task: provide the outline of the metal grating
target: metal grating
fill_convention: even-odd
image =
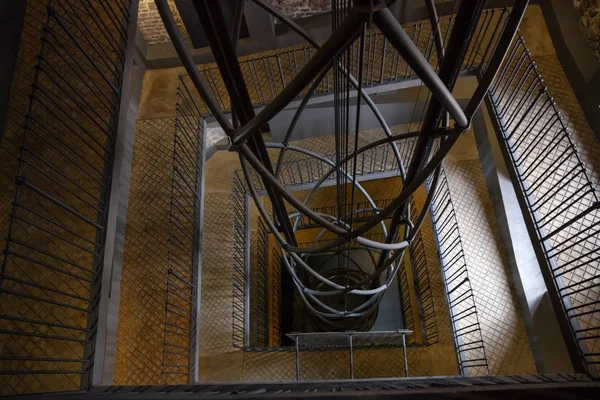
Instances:
[[[253,105],[267,105],[281,92],[306,64],[315,53],[315,48],[309,45],[302,45],[277,51],[262,53],[258,56],[241,57],[239,62]],[[414,79],[416,75],[396,50],[378,30],[368,31],[365,41],[365,48],[362,72],[362,84],[363,88]],[[464,69],[473,70],[489,61],[495,43],[500,35],[508,14],[508,9],[488,9],[483,12],[463,64]],[[433,67],[439,65],[434,44],[434,37],[429,21],[421,21],[402,25],[405,31]],[[201,70],[200,73],[215,97],[222,110],[229,111],[230,103],[224,83],[217,67],[211,66]],[[316,88],[314,96],[333,93],[334,81],[334,72],[332,68]],[[445,42],[447,41],[456,17],[451,15],[439,18],[440,31]],[[359,71],[359,51],[348,61],[348,71],[358,79]],[[312,81],[303,91],[299,98],[307,93]],[[201,109],[208,114],[205,104]]]
[[[135,138],[132,156],[132,165],[121,281],[119,314],[114,375],[114,384],[158,384],[162,382],[165,318],[164,310],[165,306],[169,265],[169,211],[171,200],[171,190],[175,125],[174,118],[137,120],[135,131]]]
[[[474,296],[470,281],[459,228],[446,175],[443,169],[438,187],[431,206],[431,217],[434,229],[434,235],[437,243],[444,282],[447,302],[450,311],[450,315],[458,361],[459,371],[465,375],[489,375],[488,363]]]
[[[177,97],[173,154],[173,169],[169,217],[168,259],[169,263],[165,304],[165,319],[163,361],[163,383],[180,384],[194,381],[195,367],[197,363],[196,340],[198,321],[197,311],[201,239],[201,235],[203,156],[203,119],[187,84],[184,77],[180,75]]]
[[[0,278],[0,340],[2,344],[0,360],[0,394],[17,394],[46,391],[86,389],[89,384],[97,322],[97,309],[103,260],[102,256],[116,134],[117,118],[122,83],[130,4],[128,0],[110,3],[90,1],[48,0],[45,15],[38,3],[27,11],[37,10],[27,25],[34,25],[43,18],[44,25],[22,139],[13,205]]]

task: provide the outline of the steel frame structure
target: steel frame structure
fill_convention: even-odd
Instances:
[[[219,2],[215,0],[193,0],[194,4],[231,101],[232,123],[228,118],[195,67],[178,30],[166,0],[155,0],[158,10],[174,45],[194,85],[208,108],[229,138],[231,149],[237,152],[251,194],[260,213],[282,249],[283,261],[306,308],[319,320],[333,329],[349,329],[348,320],[361,321],[374,313],[383,294],[396,274],[405,249],[410,246],[427,213],[437,186],[442,161],[461,135],[469,129],[471,118],[478,109],[502,62],[516,33],[528,1],[517,0],[475,93],[463,111],[451,93],[485,4],[484,0],[465,0],[461,2],[447,48],[443,48],[435,7],[428,1],[440,66],[437,74],[388,9],[392,2],[356,0],[345,16],[336,22],[331,37],[321,45],[297,24],[262,0],[253,0],[261,7],[271,13],[314,46],[318,50],[281,92],[256,115],[235,53],[244,1],[238,3],[232,32],[227,32],[225,21]],[[369,97],[362,89],[362,72],[356,80],[338,58],[360,37],[364,38],[367,24],[372,23],[379,29],[430,91],[432,95],[420,132],[392,136],[386,124]],[[363,97],[378,117],[387,137],[359,148],[356,141],[353,153],[347,152],[334,163],[313,152],[289,144],[296,123],[312,94],[332,65],[360,94],[358,101]],[[403,183],[401,191],[388,205],[357,227],[352,226],[352,214],[333,216],[315,212],[307,204],[328,175],[336,173],[362,192],[376,210],[375,204],[347,168],[361,153],[378,144],[390,143],[416,136],[417,140],[414,156],[406,169],[396,147],[395,154]],[[353,241],[381,252],[371,274],[359,282],[338,284],[311,268],[306,261],[307,255],[341,248]],[[314,186],[312,192],[304,202],[298,200],[279,182],[279,166],[287,150],[302,152],[330,165],[330,172]],[[282,110],[307,87],[309,91],[298,108],[282,143],[265,143],[260,132],[275,115]],[[300,216],[306,216],[323,228],[312,247],[299,247],[295,235]],[[413,225],[411,221],[410,200],[414,192],[430,177],[432,183],[425,202]],[[364,299],[360,305],[348,310],[345,303],[343,310],[327,306],[321,299],[335,295],[341,296],[356,295]],[[250,173],[251,168],[261,177],[273,210],[273,219],[259,197]],[[368,239],[363,235],[379,224],[386,237],[382,243]],[[274,170],[266,148],[280,148],[278,168]],[[318,246],[317,241],[325,233],[334,234],[336,238]],[[324,285],[325,289],[312,288],[311,279]],[[296,209],[297,213],[287,214],[286,203]],[[392,216],[389,228],[382,222]],[[454,122],[453,128],[448,125],[450,116]]]
[[[1,371],[3,375],[44,375],[52,378],[63,375],[81,375],[81,382],[75,385],[83,390],[90,390],[90,393],[83,396],[99,395],[104,397],[108,394],[116,398],[122,396],[127,397],[131,395],[144,397],[146,394],[151,396],[158,392],[176,396],[184,390],[187,392],[183,395],[188,396],[190,393],[220,393],[225,395],[233,394],[247,390],[255,390],[257,394],[268,392],[281,392],[281,385],[259,383],[222,385],[209,384],[207,385],[173,387],[156,386],[140,388],[140,387],[108,387],[99,385],[91,378],[92,373],[95,376],[102,373],[102,358],[105,356],[102,345],[106,341],[102,328],[102,320],[106,318],[106,310],[101,309],[106,306],[106,297],[104,293],[110,289],[105,280],[101,277],[94,283],[93,292],[89,299],[84,296],[80,296],[79,300],[86,305],[93,315],[92,318],[95,321],[91,324],[93,326],[84,328],[65,325],[63,322],[49,322],[47,319],[26,320],[18,317],[4,316],[2,318],[20,323],[47,326],[53,329],[80,330],[85,333],[86,349],[82,356],[77,356],[76,358],[53,358],[45,354],[44,356],[39,358],[16,357],[3,355],[2,361],[12,361],[22,363],[36,362],[36,363],[57,363],[81,364],[81,369],[65,369],[60,366],[54,369],[47,367],[41,369],[22,369],[23,370],[5,369]],[[514,131],[511,133],[506,128],[515,123],[519,126],[525,118],[519,118],[514,114],[504,122],[502,115],[505,113],[499,106],[500,100],[505,95],[511,98],[510,102],[517,102],[520,104],[528,99],[515,100],[516,97],[510,93],[509,84],[502,90],[498,85],[501,83],[496,81],[494,85],[491,85],[496,71],[503,68],[502,66],[504,62],[504,71],[500,71],[500,74],[509,75],[509,81],[520,78],[516,73],[507,74],[506,71],[515,57],[515,54],[521,54],[516,52],[521,51],[522,39],[518,45],[516,45],[514,52],[507,57],[509,61],[503,61],[503,55],[499,56],[498,54],[506,54],[519,22],[518,23],[527,4],[526,1],[516,1],[512,15],[518,14],[515,17],[511,17],[505,26],[501,41],[498,42],[496,52],[490,63],[488,63],[485,73],[479,73],[480,86],[463,114],[467,117],[467,123],[470,117],[479,106],[484,94],[489,94],[488,107],[496,114],[497,121],[500,125],[497,133],[500,138],[508,143],[507,150],[504,155],[510,162],[508,164],[516,166],[521,162],[516,148],[521,145],[520,141],[515,144],[510,143],[511,136],[514,134]],[[430,145],[429,153],[434,153],[433,157],[424,153],[416,154],[421,156],[422,160],[427,161],[417,168],[416,179],[423,175],[425,182],[435,182],[435,178],[440,179],[443,188],[443,179],[437,178],[440,170],[434,166],[440,164],[444,154],[438,156],[443,148],[446,152],[453,144],[447,144],[449,139],[460,135],[460,126],[450,128],[447,121],[441,121],[442,128],[436,126],[428,131],[424,129],[422,132],[393,136],[377,109],[360,85],[360,80],[357,80],[348,71],[342,71],[353,87],[354,86],[362,98],[376,114],[388,138],[370,144],[354,151],[354,153],[343,159],[344,164],[350,161],[352,156],[362,154],[380,144],[391,144],[396,150],[396,156],[399,160],[398,167],[402,171],[403,177],[406,177],[406,171],[397,152],[396,142],[406,138],[419,138],[428,137],[442,141],[442,147],[433,151],[433,146]],[[509,172],[512,174],[515,185],[518,188],[517,193],[525,193],[518,198],[527,213],[524,214],[529,215],[528,228],[533,230],[532,236],[540,236],[537,244],[535,241],[534,244],[539,247],[540,258],[545,258],[550,265],[555,253],[562,250],[559,246],[571,246],[573,243],[569,242],[566,245],[555,244],[556,248],[548,249],[548,239],[557,232],[568,228],[579,220],[599,210],[596,192],[594,193],[588,178],[582,190],[591,191],[594,197],[593,205],[589,208],[580,212],[576,218],[560,224],[560,226],[549,233],[542,229],[548,223],[546,220],[540,221],[536,213],[537,206],[534,196],[530,193],[531,187],[528,188],[524,183],[527,180],[521,168],[515,167],[514,171],[509,169]],[[95,50],[94,45],[101,37],[87,36],[85,34],[88,27],[83,24],[77,28],[77,24],[72,24],[72,20],[67,21],[67,30],[65,26],[59,26],[66,32],[66,36],[53,36],[57,32],[47,28],[44,37],[46,50],[41,53],[47,57],[53,43],[61,46],[57,54],[71,57],[73,55],[62,51],[66,49],[62,46],[66,44],[76,46],[86,57],[83,62],[89,63],[91,69],[104,69],[105,66],[100,63],[111,63],[111,59],[104,59],[100,53],[98,57],[89,55],[95,51],[105,52],[105,48],[100,47]],[[109,80],[114,84],[111,93],[114,93],[116,97],[108,102],[112,103],[112,107],[106,104],[114,118],[107,123],[113,127],[111,131],[111,140],[119,141],[120,134],[116,134],[116,139],[114,129],[120,130],[120,128],[114,128],[123,124],[124,118],[122,118],[123,110],[126,110],[127,107],[123,107],[127,99],[127,95],[120,92],[127,93],[128,83],[121,78],[128,75],[127,68],[115,67],[114,70],[106,69],[107,73],[115,73],[118,74]],[[245,128],[252,122],[255,126],[268,123],[269,116],[261,116],[259,115],[248,119],[249,110],[243,110],[248,113],[245,116],[238,116],[240,107],[245,106],[236,103],[235,107],[232,105],[232,115],[231,130],[228,131],[233,144],[232,148],[236,149],[246,144],[245,140],[254,136],[261,136],[257,133],[261,128]],[[593,282],[589,285],[572,291],[571,287],[559,286],[558,289],[561,296],[558,300],[565,302],[566,322],[561,326],[566,332],[565,337],[572,333],[575,337],[575,346],[579,342],[597,339],[597,327],[587,328],[587,327],[578,328],[570,320],[576,319],[582,312],[574,313],[574,309],[582,306],[568,307],[567,297],[581,290],[588,290],[596,286]],[[131,39],[135,34],[135,24],[129,24],[129,28],[125,22],[119,23],[118,41],[103,44],[109,46],[116,44],[118,48],[115,50],[115,53],[121,54],[118,61],[119,64],[131,64],[132,43]],[[280,238],[285,239],[285,224],[281,223],[289,219],[295,219],[295,222],[308,219],[311,224],[321,226],[319,218],[327,221],[331,217],[324,213],[315,209],[309,210],[307,204],[303,205],[308,212],[306,213],[301,210],[291,216],[285,215],[283,217],[278,217],[276,223],[271,221],[273,226],[284,232],[284,235],[280,235]],[[405,187],[393,201],[395,206],[392,206],[392,201],[386,203],[385,207],[373,207],[373,209],[363,209],[362,211],[369,212],[369,219],[366,220],[371,222],[381,215],[381,212],[388,210],[385,218],[388,218],[408,204],[408,201],[412,192]],[[38,303],[46,303],[58,306],[59,309],[72,308],[73,304],[64,308],[64,304],[55,304],[56,300],[51,297],[54,294],[63,295],[74,297],[70,293],[43,286],[33,281],[22,281],[18,283],[46,291],[44,295],[48,297],[41,298],[41,297],[34,298],[30,292],[21,297],[25,301],[28,299]],[[280,193],[282,185],[278,181],[280,178],[281,161],[274,167],[275,171],[271,171],[266,166],[261,169],[252,167],[256,174],[264,174],[266,177],[263,183],[265,187],[269,186],[269,196],[277,196],[285,201],[284,196]],[[101,164],[107,166],[106,175],[112,175],[105,177],[104,186],[110,186],[101,196],[105,204],[116,184],[110,178],[117,176],[117,172],[111,171],[110,163],[119,159],[118,143],[116,146],[111,142],[110,148],[116,147],[116,151],[107,153],[110,160],[102,160]],[[43,131],[35,131],[36,115],[34,112],[27,117],[31,120],[28,122],[27,128],[30,132],[22,152],[29,154],[20,160],[20,163],[26,164],[35,158],[35,155],[29,146],[37,144],[29,139],[35,138],[37,136],[43,138]],[[364,25],[366,20],[372,20],[376,22],[386,18],[384,10],[385,5],[382,3],[379,6],[383,8],[375,9],[374,8],[365,8],[359,1],[354,12],[361,15],[353,19]],[[56,341],[57,340],[75,341],[68,336],[49,335],[45,333],[33,333],[15,324],[16,329],[8,333],[20,337],[38,337],[43,340]],[[296,148],[290,144],[294,128],[292,123],[284,142],[283,143],[265,143],[264,146],[280,150],[280,161],[287,150],[303,152],[312,156],[314,153],[310,153],[306,149]],[[101,227],[94,227],[100,232],[96,239],[106,242],[110,241],[111,220],[113,219],[105,209],[108,218],[104,214],[98,215],[98,223]],[[305,31],[284,16],[277,15],[277,10],[273,9],[267,4],[260,0],[252,0],[270,11],[296,30],[300,35],[303,35],[311,44],[320,49],[322,46],[311,38]],[[434,210],[438,201],[441,203],[445,196],[443,190],[435,190],[435,184],[430,186],[430,196],[426,205],[418,216],[420,220],[425,214],[430,203]],[[52,202],[58,206],[62,204],[56,204],[55,200],[60,199],[68,191],[64,186],[54,186],[51,192],[38,193],[44,200]],[[129,21],[135,17],[135,6],[137,2],[119,1],[108,7],[118,7],[117,13],[126,12],[127,16],[132,18],[126,18]],[[57,99],[43,97],[43,92],[51,83],[50,81],[44,81],[34,87],[38,97],[32,96],[32,103],[38,103],[44,105],[43,101],[51,101]],[[7,273],[11,272],[3,266],[2,276],[0,276],[0,287],[4,293],[13,296],[21,293],[10,292],[11,289],[5,285],[12,279],[13,282],[20,278],[12,277]],[[206,84],[197,86],[196,83],[203,83],[199,74],[194,74],[193,71],[198,71],[193,67],[192,72],[188,69],[196,87],[201,94],[204,87],[206,97],[203,97],[204,100],[214,98],[214,94],[206,88]],[[495,377],[470,380],[470,379],[460,379],[457,384],[463,386],[471,383],[480,385],[483,381],[489,379],[486,384],[496,384],[508,379]],[[43,71],[44,65],[47,69],[52,68],[52,64],[47,64],[49,62],[54,62],[43,57],[40,58],[40,71],[35,76],[47,74],[56,77],[56,79],[63,79],[54,69]],[[563,375],[557,378],[545,376],[539,378],[515,377],[515,382],[522,384],[538,378],[540,382],[551,382],[553,379],[571,380],[571,376]],[[93,261],[95,270],[97,270],[99,276],[101,271],[104,277],[107,271],[102,271],[102,264],[105,268],[111,261],[108,256],[98,256]],[[35,175],[31,172],[33,168],[30,168],[29,179],[19,179],[19,190],[21,194],[32,188],[27,185],[36,185],[36,182],[32,178]],[[333,225],[336,229],[343,231],[344,235],[340,235],[342,241],[358,240],[360,236],[352,237],[353,234],[362,235],[352,231],[349,228],[340,227],[334,223]],[[77,74],[77,77],[81,79],[78,73],[85,70],[79,70],[82,66],[81,60],[74,59],[74,63],[70,65],[70,69],[61,71],[64,76],[66,72]],[[586,240],[577,236],[597,233],[597,230],[593,231],[598,223],[596,218],[586,230],[583,230],[572,239],[567,240]],[[74,148],[61,142],[59,137],[56,142],[52,142],[51,146],[56,146],[58,151],[62,154],[73,151]],[[309,89],[309,93],[304,98],[293,120],[297,122],[313,91],[313,86]],[[533,96],[533,92],[527,91],[527,96],[531,96],[533,103],[526,109],[528,110],[532,108],[534,103],[546,98],[547,94],[545,87],[538,96]],[[443,41],[440,41],[436,30],[436,51],[443,57],[451,51],[443,47]],[[597,354],[589,354],[589,349],[581,346],[578,351],[581,353],[582,359],[580,362],[585,363],[589,361],[586,358],[597,357]],[[418,223],[413,223],[416,228],[411,229],[411,234],[406,237],[410,240],[410,246],[417,243]],[[338,384],[322,384],[320,390],[331,390],[331,388],[344,388],[351,384],[346,382]],[[50,235],[56,237],[62,241],[67,242],[74,238],[64,234],[64,232],[45,232]],[[232,47],[235,53],[237,38],[240,35],[236,34],[236,26],[239,26],[239,22],[234,23],[234,28],[230,34]],[[85,110],[84,108],[78,107],[83,113],[75,116],[85,122],[91,122],[90,115],[86,113],[95,111],[94,110]],[[66,17],[75,19],[76,13],[62,14],[51,13],[48,18],[50,20],[65,18]],[[95,21],[101,23],[101,19],[97,19],[94,13],[94,7],[104,7],[105,3],[94,3],[96,5],[85,12]],[[316,76],[312,81],[315,89],[321,77],[326,73],[327,68],[331,66],[331,61]],[[69,220],[49,220],[48,222],[62,229],[58,224],[62,224],[67,227],[73,221]],[[558,285],[561,281],[549,273],[547,275],[548,286]],[[322,245],[330,246],[327,241],[321,241],[308,248],[307,252],[314,252],[318,250],[312,250]],[[303,397],[308,386],[292,386],[290,390],[300,392]],[[242,16],[244,0],[236,11],[235,21],[240,21]],[[364,242],[376,246],[393,245],[392,241]],[[218,113],[229,124],[228,117],[221,107],[210,111]],[[3,263],[8,264],[18,256],[7,251],[7,257]],[[447,110],[444,108],[438,111],[437,119],[445,118],[445,115],[448,115]],[[246,167],[244,171],[248,177],[250,169],[244,162],[247,162],[243,155],[242,165]],[[433,11],[430,16],[432,25],[439,23]],[[565,133],[563,136],[557,136],[559,139],[556,140],[570,140],[565,128],[563,127]],[[179,41],[178,49],[183,51],[182,58],[185,58],[186,50],[185,47],[181,47],[182,41]],[[81,92],[73,91],[75,101],[80,101]],[[334,163],[331,166],[330,176],[340,166]],[[574,204],[579,199],[574,196],[579,195],[580,192],[571,195],[570,199]],[[109,248],[110,244],[98,245],[99,252],[102,251],[104,255],[103,247]],[[452,383],[432,379],[428,381],[435,381],[434,384],[449,383],[449,386],[452,386]],[[26,208],[19,201],[14,204],[16,211],[18,208]],[[551,105],[559,121],[560,119],[552,101],[546,100]],[[282,244],[283,250],[290,251],[290,243]],[[388,35],[401,37],[402,35],[392,29],[391,33]],[[525,49],[523,50],[526,54],[523,58],[527,60],[526,63],[531,62],[529,55]],[[52,179],[46,175],[46,178],[37,175],[37,182],[42,182],[43,179]],[[453,79],[449,71],[446,87],[451,86],[449,83]],[[93,81],[85,81],[94,88],[98,83]],[[541,118],[537,114],[531,124],[535,124]],[[255,156],[260,162],[261,153],[259,148]],[[463,37],[468,36],[468,27],[464,27]],[[62,112],[63,107],[60,105],[53,104],[54,107]],[[390,27],[384,24],[388,23],[394,27],[394,21],[383,22],[384,27]],[[19,214],[16,212],[11,216],[15,220],[19,219]],[[429,8],[436,9],[432,7],[432,2],[428,0],[425,2]],[[536,74],[536,82],[541,86],[541,78]],[[261,118],[268,122],[253,122],[256,118]],[[256,190],[253,193],[256,200],[261,191]],[[49,269],[54,268],[52,264],[40,265]],[[390,380],[381,384],[387,388],[390,386]],[[597,261],[597,258],[586,261],[585,265]],[[585,366],[578,365],[577,370],[585,370]],[[8,242],[16,243],[13,237],[9,237]],[[248,142],[247,147],[252,154],[252,146]],[[21,219],[21,222],[35,226],[30,222]],[[445,269],[454,268],[454,263],[445,267]],[[295,258],[290,262],[297,263],[302,268],[302,266]],[[82,393],[73,393],[74,397],[82,396]],[[543,193],[543,196],[551,196],[552,192]],[[64,1],[63,3],[69,5],[75,1]],[[35,264],[37,261],[31,258],[27,260]],[[247,135],[245,139],[238,136],[244,133]],[[580,160],[578,160],[577,166],[583,168]],[[537,200],[537,202],[546,201],[546,197]],[[593,255],[597,254],[597,248],[594,249],[591,254]],[[554,220],[556,216],[552,215],[547,220]],[[362,389],[362,386],[354,386],[355,390]],[[401,48],[403,45],[399,40],[396,43]],[[572,143],[571,146],[576,158],[576,152]],[[249,179],[247,184],[252,185],[254,181]],[[114,17],[115,10],[110,11],[111,16]],[[60,0],[53,0],[55,4],[62,2]],[[169,278],[178,279],[170,273]],[[194,229],[201,230],[196,223]],[[585,175],[585,169],[578,173]],[[263,214],[269,216],[263,207]],[[357,385],[366,385],[364,382],[357,383]],[[83,3],[85,5],[90,4],[87,0]],[[121,41],[121,38],[125,39],[126,36],[129,40]],[[335,67],[343,69],[343,66],[338,65]],[[245,124],[242,120],[245,118],[248,120]],[[364,239],[367,237],[368,233],[361,237]],[[96,90],[91,90],[91,93],[96,94]],[[66,175],[61,178],[71,179]],[[463,301],[461,296],[456,301]],[[473,349],[470,347],[464,351],[469,351]],[[233,82],[232,85],[237,85],[239,82]],[[440,219],[440,216],[434,216],[435,219]],[[64,264],[65,260],[57,260]],[[224,54],[230,54],[230,52],[224,51]],[[50,115],[56,119],[56,114]],[[44,163],[49,160],[39,160]],[[105,253],[110,256],[110,250]],[[99,322],[100,327],[97,327],[96,322]],[[330,51],[335,47],[329,46]],[[260,139],[256,138],[260,145]],[[541,178],[543,182],[547,178]],[[74,196],[82,194],[78,192]],[[421,384],[425,381],[417,381]],[[269,172],[272,176],[270,176],[265,171]],[[113,212],[112,208],[107,211]],[[401,253],[403,249],[400,249],[398,252]],[[69,34],[70,31],[76,35]],[[40,229],[41,225],[35,227]],[[555,269],[559,267],[550,266]],[[78,128],[83,130],[81,125]],[[369,17],[365,19],[367,13]],[[177,40],[173,42],[177,45]],[[506,122],[506,126],[501,123]],[[527,151],[531,151],[528,146]],[[576,377],[572,378],[574,380],[578,379]],[[373,385],[378,385],[378,383],[373,383]],[[46,254],[47,257],[53,256]],[[465,346],[464,342],[460,345]],[[67,89],[72,90],[70,86]],[[450,305],[452,300],[448,301]],[[395,384],[400,385],[397,381]],[[375,17],[378,13],[379,17]],[[447,66],[451,61],[447,62]],[[120,72],[123,68],[124,72]],[[235,141],[237,137],[237,145]],[[516,182],[519,182],[519,187]],[[20,196],[25,199],[25,196]],[[590,304],[585,304],[586,307]],[[244,90],[239,88],[237,90]],[[304,246],[297,247],[304,248]],[[470,360],[470,361],[477,361],[477,360]]]

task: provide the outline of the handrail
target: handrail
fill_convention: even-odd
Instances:
[[[600,207],[598,192],[586,169],[565,122],[548,90],[523,38],[519,36],[514,42],[495,82],[489,91],[486,101],[496,132],[524,217],[566,344],[576,371],[598,374],[600,366],[600,315],[600,247],[598,241],[600,234]]]
[[[316,51],[312,45],[308,44],[240,58],[240,65],[254,106],[262,106],[268,104],[279,94],[310,59]],[[365,41],[365,57],[362,75],[362,89],[415,79],[416,75],[379,30],[368,31]],[[490,49],[502,31],[502,26],[508,14],[508,10],[505,8],[484,10],[471,47],[465,58],[463,67],[465,71],[475,71],[481,66],[485,66],[493,53]],[[431,65],[437,68],[438,60],[435,51],[435,40],[434,33],[429,26],[428,20],[403,25],[403,28]],[[230,103],[222,80],[216,66],[207,66],[198,70],[223,111],[228,112]],[[333,93],[333,69],[330,69],[316,89],[313,97]],[[454,22],[454,15],[439,18],[442,35],[446,36]],[[351,60],[348,72],[359,79],[358,54],[355,59]],[[204,115],[210,115],[208,108],[200,101]],[[306,91],[300,94],[301,99]]]

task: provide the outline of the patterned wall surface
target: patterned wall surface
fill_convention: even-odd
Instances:
[[[129,203],[127,218],[121,287],[121,293],[114,379],[114,384],[161,384],[165,296],[168,265],[167,255],[168,223],[171,188],[174,123],[174,118],[159,118],[161,119],[138,120],[135,133]]]
[[[170,39],[156,7],[154,0],[140,0],[138,15],[138,27],[148,44],[161,44],[170,42]],[[175,5],[175,0],[168,0],[168,2],[174,18],[183,37],[186,42],[189,42],[189,36],[182,21],[181,17]]]

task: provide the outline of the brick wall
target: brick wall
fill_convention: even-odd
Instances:
[[[148,44],[159,44],[171,42],[155,5],[154,0],[140,0],[138,16],[138,26]],[[286,14],[294,18],[300,18],[322,13],[331,10],[331,0],[268,0],[274,5]],[[169,4],[174,17],[185,41],[190,42],[189,36],[175,5],[175,0],[169,0]]]
[[[146,41],[150,44],[160,44],[170,42],[169,37],[158,12],[154,0],[140,0],[139,4],[138,19],[138,27],[143,34]],[[189,36],[184,26],[180,15],[176,8],[174,0],[168,0],[169,4],[175,20],[184,39],[189,42]]]

